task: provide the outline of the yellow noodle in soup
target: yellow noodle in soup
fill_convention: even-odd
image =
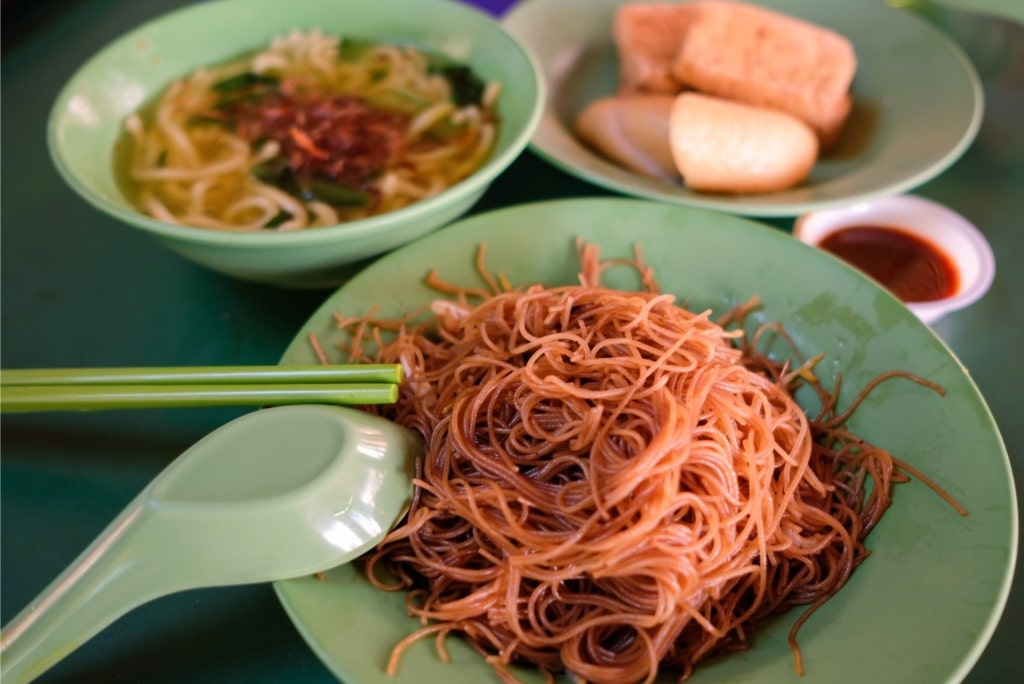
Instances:
[[[789,635],[798,671],[803,672],[795,631],[815,608],[835,594],[869,553],[864,540],[888,507],[893,484],[921,474],[849,431],[846,420],[874,384],[892,377],[909,378],[941,393],[940,387],[902,371],[880,375],[842,411],[837,406],[838,387],[827,393],[814,373],[815,359],[804,359],[794,347],[791,361],[776,360],[759,351],[764,335],[787,335],[773,324],[749,333],[740,325],[750,308],[741,306],[716,322],[707,311],[688,311],[663,292],[642,260],[601,260],[594,245],[582,245],[578,285],[517,288],[485,272],[482,249],[477,267],[487,286],[475,289],[455,286],[431,274],[426,283],[452,299],[437,300],[429,310],[399,321],[337,314],[338,327],[349,333],[340,346],[342,360],[402,362],[407,376],[396,405],[367,408],[418,432],[426,445],[409,514],[363,562],[370,582],[383,589],[407,591],[407,610],[424,624],[395,647],[387,672],[397,672],[406,646],[423,637],[444,635],[461,634],[494,665],[501,680],[513,681],[509,665],[528,662],[550,673],[572,673],[574,681],[616,684],[653,681],[661,674],[685,679],[704,659],[748,647],[758,626],[770,616],[801,604],[809,607]],[[642,292],[603,288],[602,271],[625,262],[641,274]],[[821,410],[807,414],[793,396],[801,385],[816,391]]]
[[[328,36],[314,30],[275,38],[266,50],[227,64],[199,70],[170,85],[151,106],[126,118],[129,191],[142,211],[165,222],[221,230],[292,230],[332,225],[395,210],[436,194],[468,177],[486,161],[495,140],[499,120],[496,107],[500,85],[484,83],[471,69],[435,54],[410,47]]]

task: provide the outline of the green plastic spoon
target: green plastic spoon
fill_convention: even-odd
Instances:
[[[126,612],[152,599],[185,589],[272,581],[316,573],[350,561],[378,543],[406,511],[411,497],[414,461],[420,447],[413,435],[398,425],[355,409],[323,405],[301,405],[271,408],[250,413],[215,430],[173,461],[52,584],[7,625],[0,637],[0,679],[6,684],[31,681]]]

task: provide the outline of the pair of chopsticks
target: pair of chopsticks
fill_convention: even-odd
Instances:
[[[0,370],[0,412],[17,412],[177,407],[260,406],[317,403],[352,405],[384,404],[396,402],[402,375],[401,365],[393,364],[356,364],[349,365],[132,368],[38,369]]]

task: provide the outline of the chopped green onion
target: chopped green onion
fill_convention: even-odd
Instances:
[[[304,179],[300,182],[304,190],[303,197],[307,201],[316,199],[335,206],[364,206],[370,202],[371,194],[364,190],[343,185],[333,182],[316,179]]]
[[[278,227],[292,218],[292,214],[284,211],[279,211],[277,215],[272,218],[263,225],[263,229],[273,229]]]
[[[469,67],[461,65],[451,65],[441,68],[440,73],[450,84],[452,88],[452,98],[455,104],[460,107],[478,103],[482,100],[485,88],[485,84]]]
[[[268,93],[257,91],[249,91],[223,98],[215,103],[212,108],[215,109],[224,109],[234,105],[246,102],[256,102],[261,100]]]
[[[277,86],[280,82],[279,78],[271,75],[257,74],[250,72],[245,72],[234,76],[226,78],[214,84],[211,89],[217,92],[228,93],[248,89],[257,86]]]
[[[313,201],[321,201],[334,206],[366,206],[372,199],[372,194],[365,190],[340,184],[336,182],[319,178],[297,177],[285,158],[279,156],[252,167],[249,171],[257,180],[277,188],[306,202]],[[276,227],[279,223],[280,215],[270,221],[265,227]],[[291,216],[286,215],[285,220]]]
[[[287,162],[283,157],[278,156],[251,168],[252,175],[259,180],[267,184],[277,186],[281,185],[282,177],[288,169]]]
[[[344,38],[340,41],[339,50],[339,59],[342,61],[355,61],[371,50],[375,48],[377,44],[371,41],[349,38]]]

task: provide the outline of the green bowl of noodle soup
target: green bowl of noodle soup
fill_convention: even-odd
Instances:
[[[540,118],[545,92],[536,61],[490,17],[464,4],[442,0],[289,0],[220,0],[190,6],[145,23],[106,46],[75,72],[56,98],[48,125],[48,144],[55,166],[72,189],[101,212],[149,234],[180,255],[210,269],[240,279],[288,287],[323,287],[337,284],[358,263],[415,239],[463,215],[526,146]]]

